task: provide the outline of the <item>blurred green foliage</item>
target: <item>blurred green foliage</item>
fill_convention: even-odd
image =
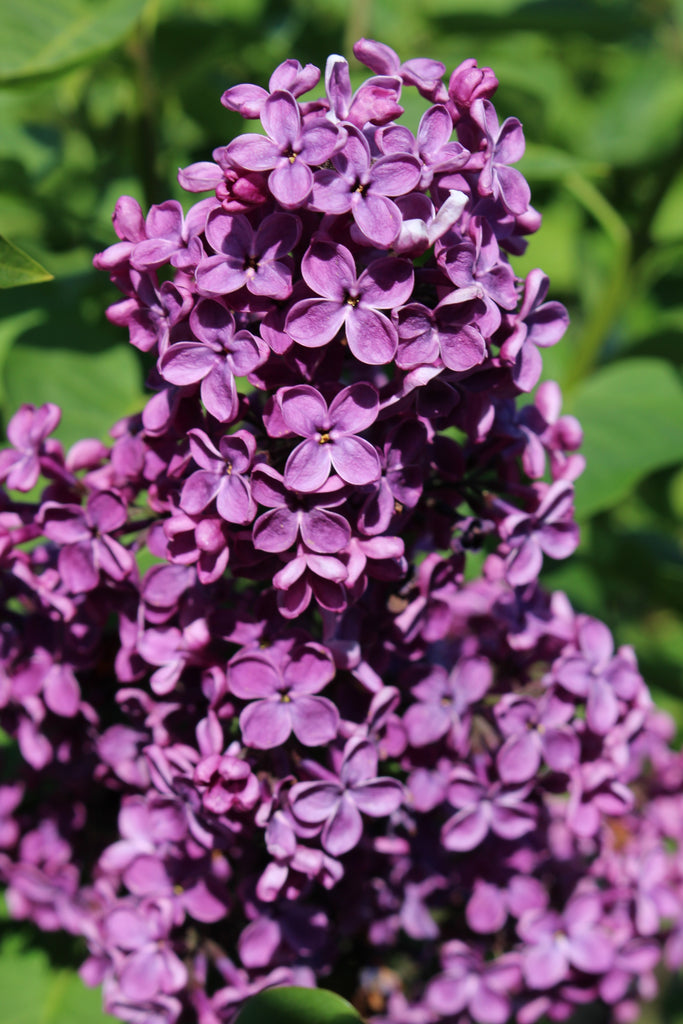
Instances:
[[[2,293],[0,328],[0,411],[4,423],[22,401],[56,401],[64,407],[61,438],[68,444],[83,434],[105,436],[112,421],[142,406],[142,365],[121,331],[106,322],[103,309],[118,297],[105,276],[91,270],[92,254],[112,243],[111,211],[119,194],[133,194],[145,207],[172,196],[192,202],[176,185],[176,169],[210,154],[242,129],[242,121],[219,105],[222,90],[243,80],[266,84],[273,67],[289,56],[320,65],[331,51],[349,54],[353,40],[362,35],[382,40],[407,57],[423,55],[441,59],[450,70],[468,56],[493,67],[501,83],[495,102],[501,118],[513,114],[523,121],[528,151],[520,166],[531,182],[534,203],[544,214],[544,226],[515,265],[520,275],[539,265],[551,276],[551,296],[567,303],[573,324],[561,345],[545,352],[545,376],[559,381],[565,392],[565,409],[583,419],[588,470],[576,488],[584,544],[574,559],[547,568],[546,584],[565,589],[578,607],[609,622],[619,643],[633,643],[655,698],[673,713],[683,735],[683,468],[683,391],[680,378],[683,325],[683,0],[421,0],[192,0],[23,0],[0,10],[0,273],[0,286],[18,273],[52,281]],[[423,106],[410,95],[406,114],[415,125]],[[661,1005],[658,1020],[676,1021],[671,999]]]

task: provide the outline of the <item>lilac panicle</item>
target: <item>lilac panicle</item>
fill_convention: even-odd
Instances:
[[[630,646],[616,646],[608,627],[538,583],[543,561],[570,557],[579,542],[572,497],[584,464],[579,422],[563,414],[559,387],[540,379],[544,349],[561,341],[568,317],[539,268],[520,278],[514,259],[541,222],[517,163],[525,146],[522,126],[514,116],[500,123],[493,104],[496,76],[467,58],[446,80],[440,61],[401,57],[382,42],[362,39],[353,52],[373,73],[353,92],[347,60],[335,54],[326,62],[324,96],[306,98],[321,76],[317,67],[286,59],[264,85],[234,84],[221,97],[225,108],[261,123],[266,134],[246,132],[179,173],[194,202],[167,200],[144,212],[130,196],[115,204],[115,242],[94,259],[123,295],[106,313],[148,357],[152,395],[143,409],[113,425],[110,444],[84,438],[66,452],[55,437],[59,408],[24,406],[10,419],[0,463],[0,726],[17,748],[0,748],[0,876],[11,915],[85,941],[84,981],[101,986],[106,1012],[133,1022],[232,1024],[246,998],[272,985],[326,985],[353,999],[372,1024],[535,1024],[601,1002],[619,1023],[635,1019],[639,1002],[656,994],[659,965],[683,963],[683,758],[672,749],[673,722],[654,707]],[[415,132],[400,120],[409,88],[430,103]]]

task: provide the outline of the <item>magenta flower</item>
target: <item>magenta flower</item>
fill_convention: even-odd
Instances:
[[[130,1024],[230,1024],[249,995],[274,985],[311,986],[351,976],[341,958],[350,951],[360,970],[352,985],[374,1024],[528,1024],[564,1020],[599,999],[622,1024],[635,1018],[636,999],[653,994],[657,961],[683,962],[683,757],[670,749],[674,724],[654,709],[630,647],[615,648],[608,629],[537,583],[543,556],[566,557],[577,543],[571,484],[581,469],[579,424],[561,413],[560,390],[547,380],[530,404],[519,399],[539,379],[543,349],[559,340],[567,321],[563,306],[546,300],[547,277],[511,265],[540,223],[522,176],[508,167],[524,148],[520,122],[499,123],[490,100],[497,83],[491,71],[466,60],[444,85],[439,61],[406,61],[381,43],[361,39],[355,50],[377,73],[352,92],[348,62],[334,54],[327,63],[324,95],[303,97],[319,80],[319,69],[285,60],[265,88],[243,83],[226,90],[222,105],[246,117],[261,117],[267,135],[245,134],[179,174],[188,191],[210,191],[186,213],[176,199],[143,210],[128,196],[115,206],[116,243],[95,259],[125,296],[108,314],[148,356],[152,399],[112,427],[110,445],[84,438],[67,452],[47,436],[59,417],[55,406],[23,407],[9,423],[10,448],[0,458],[0,726],[16,749],[0,744],[0,775],[22,780],[0,788],[0,876],[11,915],[78,936],[90,950],[82,977],[103,988],[105,1007]],[[416,133],[396,122],[401,91],[411,87],[430,100]],[[44,484],[41,500],[22,493]]]
[[[295,619],[307,608],[313,596],[321,607],[332,612],[342,612],[346,606],[346,591],[343,585],[349,576],[346,564],[338,556],[318,553],[309,549],[301,541],[297,546],[296,551],[283,556],[286,564],[273,577],[273,585],[278,591],[278,607],[281,615],[288,619]]]
[[[569,693],[586,700],[586,719],[591,729],[599,735],[605,735],[615,726],[620,714],[620,701],[630,701],[637,695],[640,684],[640,677],[628,659],[614,651],[614,643],[610,630],[601,622],[585,615],[580,622],[578,634],[578,651],[562,658],[554,667],[553,676]]]
[[[102,575],[118,582],[131,575],[136,567],[132,553],[111,535],[124,527],[127,520],[127,509],[123,500],[116,494],[103,491],[89,495],[85,511],[73,504],[62,505],[53,501],[45,502],[40,511],[45,535],[60,545],[58,560],[60,573],[68,590],[74,594],[93,590],[100,581]]]
[[[518,959],[512,955],[498,957],[487,963],[463,942],[453,939],[443,947],[442,955],[445,971],[430,982],[425,997],[428,1006],[442,1016],[454,1017],[466,1009],[477,1024],[504,1024],[509,1020],[511,1011],[511,995],[520,988],[521,974]]]
[[[470,157],[470,153],[458,142],[450,141],[453,131],[453,125],[447,109],[441,104],[429,108],[421,118],[416,139],[406,127],[399,125],[390,125],[379,133],[378,142],[384,155],[412,153],[422,162],[420,188],[424,190],[428,189],[437,173],[441,175],[455,172],[463,168]]]
[[[354,356],[363,363],[374,365],[390,362],[396,352],[398,337],[394,324],[379,310],[394,309],[407,301],[412,293],[414,278],[412,266],[407,260],[390,257],[375,261],[357,278],[353,256],[345,246],[315,241],[302,258],[302,272],[304,279],[313,292],[320,297],[301,300],[294,305],[287,316],[286,330],[295,341],[308,347],[318,347],[331,341],[344,326],[349,347]]]
[[[206,409],[221,422],[231,422],[238,414],[239,402],[235,377],[244,377],[265,361],[268,350],[264,342],[246,330],[236,331],[233,315],[222,302],[212,299],[201,299],[192,311],[190,323],[199,342],[177,342],[169,346],[159,360],[159,372],[163,379],[177,386],[184,387],[201,382],[200,393]]]
[[[572,705],[560,700],[552,693],[548,693],[540,702],[512,694],[504,694],[495,710],[497,722],[505,739],[496,756],[496,763],[501,779],[508,784],[525,783],[536,776],[543,761],[554,771],[568,774],[580,760],[580,740],[569,723],[575,710]]]
[[[161,204],[152,206],[146,216],[144,229],[145,237],[134,244],[130,257],[131,266],[136,270],[143,271],[157,268],[165,264],[181,250],[185,248],[191,238],[200,234],[204,229],[207,215],[215,203],[211,200],[202,200],[189,210],[188,216],[184,217],[182,207],[177,200],[168,200]]]
[[[348,60],[334,53],[328,57],[325,72],[325,86],[330,108],[329,117],[335,121],[344,123],[345,128],[350,124],[361,130],[367,123],[378,125],[385,124],[402,113],[403,109],[398,102],[401,90],[401,79],[393,75],[373,77],[365,82],[352,94]]]
[[[484,657],[461,660],[449,673],[440,665],[434,665],[428,676],[411,689],[417,700],[408,709],[403,719],[413,746],[425,746],[447,736],[457,750],[469,733],[466,717],[469,707],[484,697],[492,683],[492,673],[490,663]]]
[[[523,214],[529,206],[530,198],[530,189],[521,172],[507,165],[519,161],[524,153],[525,143],[521,124],[517,118],[508,118],[500,127],[493,104],[487,99],[478,99],[472,104],[471,111],[472,118],[485,135],[489,148],[488,159],[480,175],[478,187],[480,196],[492,195],[494,199],[500,199],[509,212],[515,214]]]
[[[232,754],[210,753],[196,765],[193,780],[201,794],[203,807],[209,812],[216,815],[224,815],[234,810],[241,811],[250,811],[259,800],[260,790],[258,780],[245,760]]]
[[[398,809],[403,801],[403,786],[395,779],[377,776],[378,757],[374,745],[365,739],[348,741],[339,774],[339,780],[332,780],[297,783],[290,792],[291,809],[296,818],[306,824],[323,826],[321,840],[323,848],[334,857],[351,851],[359,842],[363,831],[362,814],[375,818],[386,817]]]
[[[343,389],[336,395],[329,407],[318,391],[309,385],[301,385],[284,389],[278,394],[284,423],[290,431],[306,438],[290,455],[285,466],[284,481],[286,487],[302,492],[316,491],[324,485],[332,469],[347,483],[358,485],[368,484],[379,478],[381,470],[379,458],[374,446],[356,434],[376,421],[379,403],[376,388],[364,383],[358,383]]]
[[[9,488],[25,492],[30,490],[37,484],[41,469],[40,455],[46,453],[45,441],[59,424],[61,413],[59,407],[51,403],[47,403],[36,409],[33,405],[24,405],[12,416],[7,425],[7,437],[13,447],[0,451],[0,480],[4,480]]]
[[[344,139],[343,133],[325,117],[303,122],[296,98],[286,90],[276,90],[265,100],[260,116],[268,138],[254,134],[241,135],[228,146],[227,153],[236,164],[250,171],[271,171],[267,184],[274,198],[285,208],[293,208],[303,204],[311,192],[313,181],[311,166],[320,166],[330,159]]]
[[[280,299],[286,299],[292,292],[292,261],[288,254],[296,247],[301,231],[301,224],[298,218],[288,213],[274,213],[268,216],[254,229],[246,216],[228,214],[219,209],[209,216],[206,227],[206,238],[217,255],[204,258],[198,264],[196,273],[197,285],[202,292],[212,295],[223,296],[236,291],[244,286],[254,295]]]
[[[310,63],[303,67],[299,61],[290,58],[278,65],[270,77],[268,90],[256,85],[244,83],[229,88],[222,95],[221,102],[227,109],[240,113],[245,119],[255,119],[260,117],[264,105],[270,94],[279,90],[285,90],[297,97],[314,88],[320,78],[320,70]]]
[[[399,350],[395,362],[401,369],[410,370],[420,366],[428,367],[442,365],[456,372],[465,372],[482,363],[487,354],[486,340],[478,323],[488,315],[479,287],[475,285],[459,289],[440,303],[433,311],[418,303],[410,303],[398,311]]]
[[[390,154],[372,161],[368,143],[360,131],[348,126],[348,137],[343,148],[332,160],[334,170],[320,170],[316,172],[312,200],[313,207],[326,213],[338,215],[350,212],[360,231],[378,247],[389,248],[399,233],[401,225],[401,212],[390,198],[407,194],[419,183],[421,172],[420,161],[410,153]]]
[[[490,832],[506,840],[518,839],[535,829],[537,814],[536,807],[525,800],[532,790],[532,785],[528,783],[522,786],[507,786],[497,781],[487,782],[483,765],[478,764],[476,773],[466,766],[457,766],[453,769],[448,795],[450,804],[459,809],[443,826],[441,834],[444,847],[449,850],[461,851],[474,849],[479,846]]]
[[[253,529],[254,546],[259,550],[278,553],[290,549],[300,538],[309,549],[320,554],[332,554],[344,550],[351,538],[351,530],[346,517],[328,510],[344,503],[346,488],[338,477],[331,477],[313,494],[299,494],[287,488],[283,479],[273,468],[262,465],[256,467],[252,476],[252,494],[257,502],[271,509],[256,520]]]
[[[269,749],[283,745],[292,732],[304,746],[318,746],[330,742],[336,736],[339,719],[338,711],[331,700],[317,695],[335,675],[334,665],[327,651],[318,644],[308,643],[294,648],[290,654],[283,654],[275,649],[271,657],[270,652],[258,650],[241,652],[229,661],[228,686],[233,695],[250,702],[241,712],[239,721],[244,745],[258,749]]]
[[[180,504],[182,509],[190,514],[201,512],[214,500],[219,514],[226,522],[245,524],[252,521],[256,512],[256,506],[251,494],[250,485],[246,477],[254,456],[256,444],[252,435],[243,430],[222,437],[217,449],[205,432],[197,428],[189,431],[190,447],[195,463],[201,467],[186,480],[181,495]]]
[[[534,512],[511,511],[500,524],[500,532],[511,548],[506,564],[506,577],[513,586],[525,585],[537,577],[541,569],[544,554],[556,559],[564,559],[573,553],[579,543],[579,530],[572,517],[574,489],[569,481],[560,480],[550,485],[537,485],[538,505]]]
[[[423,96],[432,99],[444,88],[442,81],[446,68],[440,61],[426,58],[414,58],[401,63],[399,56],[390,46],[377,41],[363,38],[354,43],[353,52],[355,57],[377,74],[399,76],[405,84],[415,86]]]
[[[533,989],[549,989],[570,977],[571,968],[591,974],[602,974],[610,968],[614,958],[614,950],[608,930],[601,923],[604,915],[600,896],[587,894],[573,897],[562,914],[553,911],[531,910],[520,918],[517,928],[519,936],[528,944],[523,953],[522,968],[526,982]]]
[[[159,995],[176,992],[187,983],[187,969],[174,951],[167,937],[171,926],[168,905],[150,900],[141,906],[127,905],[123,900],[108,914],[104,924],[106,938],[109,944],[125,953],[120,973],[121,990],[125,997],[137,1003],[152,999]]]
[[[145,353],[157,347],[162,354],[170,340],[172,328],[186,317],[192,308],[193,300],[186,288],[171,281],[165,281],[158,286],[154,274],[130,270],[130,287],[125,289],[130,295],[111,306],[106,311],[107,318],[114,324],[128,327],[131,344]]]

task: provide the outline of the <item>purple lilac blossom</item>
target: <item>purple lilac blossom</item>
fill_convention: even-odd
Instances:
[[[319,297],[301,300],[292,307],[287,317],[286,330],[295,341],[303,345],[316,348],[329,342],[345,327],[347,343],[353,355],[362,362],[372,365],[387,363],[393,358],[397,347],[397,332],[391,320],[379,310],[392,310],[407,301],[413,289],[413,268],[406,260],[390,257],[374,262],[357,277],[353,254],[344,246],[315,241],[302,259],[302,274],[310,289]]]
[[[683,964],[683,757],[672,748],[674,725],[653,703],[630,646],[616,647],[608,628],[538,583],[543,557],[568,558],[577,545],[572,492],[582,470],[581,429],[550,380],[523,403],[540,378],[543,349],[560,341],[568,320],[540,268],[520,279],[510,261],[541,223],[516,163],[524,147],[522,127],[514,117],[498,124],[493,71],[465,59],[445,82],[439,61],[401,57],[383,43],[365,39],[354,50],[374,73],[353,92],[347,60],[332,54],[325,68],[325,96],[309,98],[320,69],[286,59],[264,87],[242,82],[225,90],[222,105],[246,118],[260,118],[267,135],[245,133],[179,173],[183,188],[208,195],[187,206],[172,199],[144,210],[125,195],[114,208],[115,242],[94,259],[124,296],[106,313],[149,358],[151,396],[143,409],[113,425],[110,444],[83,438],[67,452],[56,438],[59,408],[24,406],[12,417],[0,463],[0,725],[9,742],[0,749],[0,877],[11,916],[78,937],[88,947],[81,977],[102,989],[106,1012],[134,1024],[231,1024],[250,995],[275,985],[330,986],[353,998],[371,1024],[522,1024],[565,1019],[594,1002],[625,1024],[656,994],[660,967]],[[415,135],[400,122],[402,92],[413,88],[430,102]]]

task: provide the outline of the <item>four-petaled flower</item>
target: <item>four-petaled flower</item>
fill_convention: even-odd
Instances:
[[[347,343],[352,354],[363,363],[377,365],[389,362],[397,352],[398,336],[394,323],[379,310],[391,310],[407,302],[413,290],[414,276],[412,264],[405,259],[388,257],[374,261],[357,278],[355,263],[351,253],[344,245],[333,245],[328,242],[314,242],[302,259],[302,274],[306,283],[317,297],[304,299],[294,304],[287,316],[285,328],[294,341],[307,347],[318,347],[329,343],[344,326]]]
[[[378,818],[388,816],[399,808],[403,800],[403,787],[398,780],[388,777],[377,777],[378,757],[374,744],[364,739],[351,739],[347,745],[338,778],[332,777],[326,780],[298,783],[292,788],[290,795],[292,811],[295,817],[305,824],[322,826],[321,841],[324,849],[333,856],[339,856],[353,849],[360,841],[363,831],[362,814]]]
[[[327,698],[316,695],[334,678],[335,669],[330,655],[320,644],[306,643],[284,652],[276,647],[271,653],[268,649],[245,650],[231,659],[228,669],[228,687],[234,695],[249,702],[240,715],[240,727],[244,745],[258,749],[269,749],[283,745],[293,731],[297,739],[306,746],[317,746],[330,742],[336,735],[339,717],[336,706]]]
[[[335,396],[329,407],[318,390],[309,385],[300,385],[282,389],[278,395],[283,420],[290,431],[306,439],[292,451],[285,466],[284,479],[286,487],[303,492],[316,491],[324,485],[332,469],[347,483],[358,485],[368,484],[380,478],[381,467],[378,453],[371,443],[357,435],[375,421],[379,408],[379,398],[376,390],[371,384],[357,383],[343,389]]]

